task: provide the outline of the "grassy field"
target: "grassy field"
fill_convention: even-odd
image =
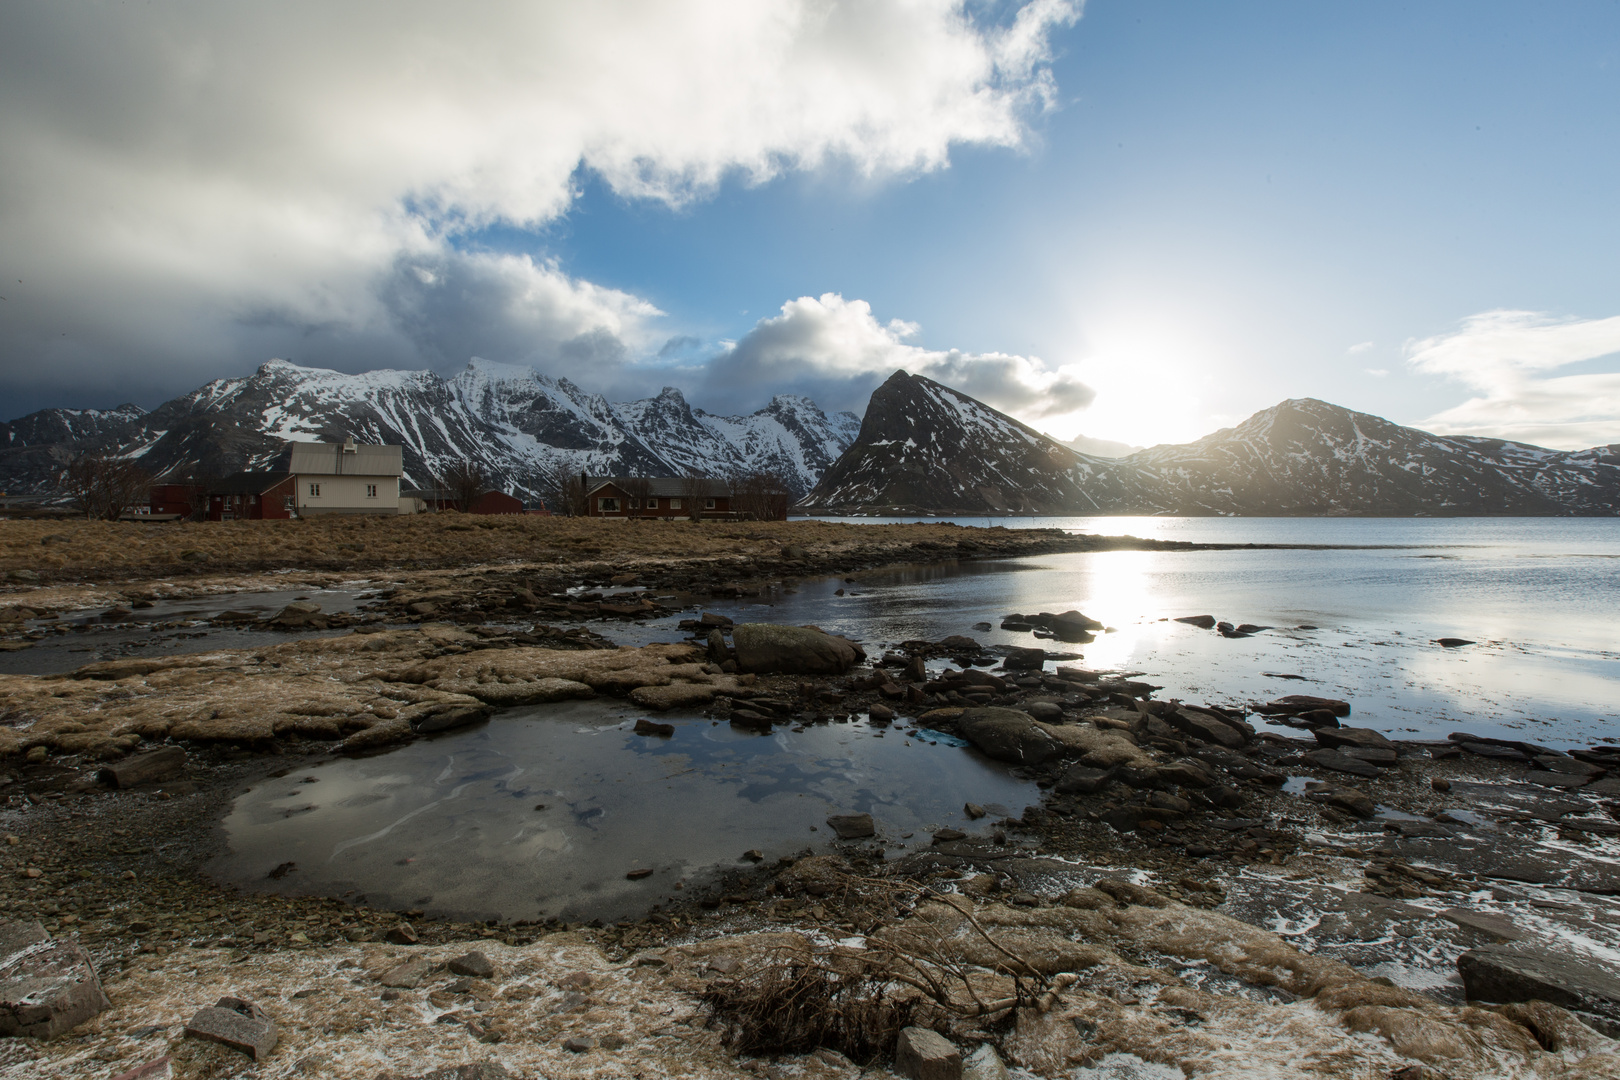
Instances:
[[[206,523],[0,520],[0,573],[30,571],[46,581],[248,571],[282,568],[338,570],[427,569],[506,562],[622,564],[667,559],[696,559],[740,556],[778,558],[785,546],[800,545],[812,556],[872,547],[897,550],[922,543],[924,551],[992,538],[998,552],[1052,542],[1049,534],[1024,530],[977,530],[948,525],[856,525],[810,521],[753,523],[636,521],[530,516],[493,517],[448,513],[394,517],[322,517],[303,520]]]

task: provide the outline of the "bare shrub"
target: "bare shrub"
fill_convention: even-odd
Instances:
[[[563,459],[549,466],[542,467],[538,477],[538,488],[542,498],[553,513],[573,517],[584,516],[587,511],[587,500],[583,475],[571,460]]]
[[[83,511],[87,519],[117,520],[137,504],[147,501],[151,482],[149,474],[133,461],[96,452],[82,455],[69,462],[62,474],[62,485]]]
[[[631,516],[638,516],[645,513],[650,496],[652,486],[650,478],[642,476],[631,476],[623,479],[622,486],[625,491],[628,499],[627,513]]]
[[[901,1029],[911,1024],[918,997],[902,986],[863,971],[843,972],[801,958],[767,965],[739,979],[717,980],[700,997],[722,1023],[726,1042],[742,1054],[804,1054],[823,1047],[834,1049],[860,1063],[869,1063],[891,1052]],[[904,997],[896,997],[895,989],[904,990]]]
[[[779,520],[784,519],[791,499],[789,485],[779,473],[768,469],[738,470],[731,478],[731,509],[741,518],[758,521]]]
[[[483,464],[472,460],[461,460],[452,463],[445,468],[437,481],[444,495],[454,504],[456,509],[464,513],[470,513],[478,498],[491,488],[493,478]]]
[[[694,471],[683,474],[680,478],[679,488],[682,507],[687,516],[694,521],[701,520],[706,501],[709,497],[713,481],[706,475]]]

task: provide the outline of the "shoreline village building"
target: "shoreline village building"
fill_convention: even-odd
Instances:
[[[400,513],[427,513],[458,509],[458,499],[450,492],[440,489],[402,489]],[[474,515],[520,515],[533,512],[528,509],[522,501],[511,495],[491,488],[479,495],[465,512]]]
[[[414,512],[415,500],[401,499],[402,453],[401,446],[356,444],[352,439],[341,443],[290,443],[269,470],[240,472],[208,486],[207,520],[263,520],[325,515],[391,515]]]
[[[592,476],[581,474],[586,500],[586,516],[617,518],[649,518],[682,519],[696,515],[705,518],[729,518],[733,516],[731,486],[724,481],[711,479]]]

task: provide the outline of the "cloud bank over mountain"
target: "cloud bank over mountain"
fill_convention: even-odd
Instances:
[[[474,249],[467,238],[490,225],[536,230],[568,213],[586,169],[620,196],[680,206],[707,196],[729,175],[755,182],[835,163],[868,178],[905,177],[945,167],[954,145],[1017,147],[1027,139],[1026,120],[1051,102],[1050,34],[1079,17],[1078,2],[1035,0],[990,21],[979,6],[959,3],[647,0],[600,4],[473,4],[450,9],[423,2],[239,5],[173,0],[152,4],[21,5],[7,11],[0,48],[0,242],[6,276],[0,371],[13,392],[37,395],[97,384],[117,396],[149,396],[283,354],[349,369],[461,364],[476,353],[572,376],[612,376],[672,335],[648,300],[582,280],[553,262]]]
[[[1598,319],[1561,319],[1530,311],[1497,310],[1471,316],[1456,331],[1408,343],[1408,362],[1419,371],[1441,375],[1462,383],[1477,395],[1462,404],[1433,415],[1419,425],[1441,433],[1495,436],[1568,450],[1620,442],[1620,376],[1612,361],[1620,357],[1620,316]]]

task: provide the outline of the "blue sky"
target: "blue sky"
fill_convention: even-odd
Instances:
[[[674,383],[714,410],[758,408],[774,389],[808,392],[833,408],[856,403],[897,363],[956,384],[1064,438],[1081,433],[1143,445],[1194,438],[1289,396],[1314,396],[1440,430],[1519,437],[1572,448],[1620,438],[1620,3],[1220,4],[1091,0],[1077,19],[1045,0],[1036,41],[1008,62],[1003,37],[1020,5],[935,8],[928,24],[854,25],[818,53],[820,67],[747,72],[749,49],[769,54],[772,27],[736,31],[736,6],[694,3],[681,15],[693,43],[669,56],[629,18],[458,28],[470,57],[493,35],[548,31],[626,66],[612,85],[542,81],[494,58],[491,94],[544,106],[574,91],[595,95],[567,130],[523,115],[474,146],[462,132],[501,110],[464,98],[459,124],[421,132],[422,146],[362,168],[314,137],[301,99],[258,101],[251,128],[323,163],[243,201],[282,221],[273,242],[247,235],[225,256],[163,209],[132,202],[102,220],[115,233],[124,214],[160,223],[85,272],[118,304],[55,296],[33,323],[0,305],[0,392],[21,405],[153,403],[211,376],[242,374],[272,355],[353,371],[376,366],[459,368],[472,353],[569,376],[622,398]],[[255,165],[234,134],[187,113],[152,136],[188,144],[192,181],[215,193]],[[375,104],[398,93],[387,73],[350,72],[309,56],[310,83],[354,100],[358,136],[433,111]],[[107,158],[103,98],[72,114],[0,110],[0,133],[57,125]],[[948,71],[973,59],[962,43],[981,43],[1007,70],[968,87],[990,88],[1004,109],[986,120]],[[51,25],[44,14],[25,34],[88,64],[98,52],[84,25]],[[395,223],[344,237],[320,220],[325,204],[358,206]],[[206,20],[195,35],[224,56],[262,28]],[[175,92],[155,58],[131,64],[130,83],[163,100]],[[455,104],[478,68],[447,63],[433,100]],[[120,171],[170,177],[173,161],[120,149]],[[80,234],[20,229],[12,259]],[[625,116],[659,113],[666,94],[696,102],[639,127]],[[839,102],[839,78],[888,102]],[[0,195],[0,221],[31,212],[24,197]],[[45,91],[54,75],[23,70],[17,87]],[[908,102],[945,100],[910,128]],[[434,173],[434,131],[457,168]]]

